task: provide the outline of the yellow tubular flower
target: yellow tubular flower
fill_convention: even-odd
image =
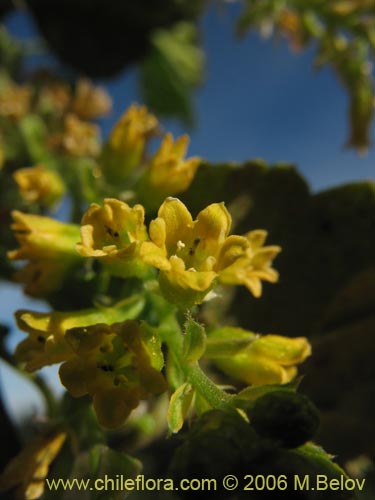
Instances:
[[[208,355],[221,370],[229,376],[251,385],[282,384],[290,382],[297,374],[297,365],[301,364],[311,353],[311,347],[306,337],[290,338],[272,334],[259,336],[238,328],[229,328],[234,338],[238,334],[240,340],[245,339],[245,333],[253,337],[245,347],[241,347],[229,354],[223,351],[219,354],[217,340],[226,336],[225,328],[215,331],[208,341]],[[210,342],[215,341],[214,349],[210,349]],[[232,346],[236,342],[235,338],[231,342]]]
[[[61,362],[70,358],[73,354],[72,350],[65,340],[65,334],[67,330],[76,327],[81,327],[98,323],[105,322],[110,323],[124,316],[122,309],[108,308],[99,309],[94,309],[82,310],[78,311],[42,313],[26,310],[18,310],[15,314],[18,327],[23,331],[28,332],[28,337],[19,343],[16,349],[15,356],[17,361],[25,365],[25,369],[30,372],[37,370],[45,366]]]
[[[42,164],[34,167],[18,169],[14,172],[13,176],[19,188],[21,196],[27,201],[40,203],[46,206],[52,205],[62,197],[65,191],[65,186],[59,174],[46,168]]]
[[[267,234],[265,230],[255,230],[247,233],[245,236],[248,242],[247,247],[241,255],[240,243],[237,247],[238,252],[233,254],[234,244],[229,249],[224,245],[218,263],[219,275],[219,281],[224,284],[231,285],[245,285],[255,297],[260,297],[262,292],[262,281],[267,281],[271,283],[277,282],[278,278],[278,274],[271,266],[273,260],[282,249],[275,245],[263,247]]]
[[[165,380],[160,372],[164,363],[160,343],[151,330],[143,323],[135,321],[126,321],[110,325],[99,324],[85,328],[75,328],[67,332],[66,338],[75,354],[73,358],[62,365],[60,369],[60,377],[63,384],[74,397],[78,397],[88,394],[92,396],[95,410],[100,424],[109,428],[119,427],[126,419],[132,410],[137,407],[140,401],[150,395],[163,392],[166,387]]]
[[[81,242],[77,246],[77,250],[83,257],[93,257],[101,260],[108,268],[113,275],[121,277],[142,276],[147,268],[139,256],[140,244],[147,239],[147,232],[144,223],[144,208],[139,204],[131,208],[127,204],[116,199],[106,198],[102,207],[96,204],[92,204],[83,216],[81,224]]]
[[[107,179],[112,183],[121,182],[127,178],[130,172],[141,163],[147,140],[158,130],[158,122],[155,116],[149,113],[145,106],[132,105],[123,115],[114,127],[105,146],[101,159],[102,170]]]
[[[146,263],[160,269],[159,283],[162,291],[168,300],[183,306],[189,306],[202,302],[204,298],[212,288],[217,275],[215,268],[220,251],[229,231],[231,223],[231,218],[223,203],[210,205],[199,213],[195,222],[183,203],[176,198],[167,198],[160,208],[158,214],[158,218],[150,223],[150,237],[152,241],[144,243],[141,248],[142,257]]]
[[[15,279],[26,284],[25,292],[34,296],[43,296],[59,289],[71,270],[80,262],[81,258],[74,248],[79,238],[79,227],[74,224],[63,223],[48,217],[26,214],[19,211],[12,211],[14,222],[11,226],[20,245],[18,249],[8,252],[8,258],[12,260],[29,260],[27,265],[15,274]]]
[[[189,141],[189,136],[183,135],[174,142],[172,134],[167,133],[159,149],[148,163],[139,187],[139,195],[146,206],[155,209],[160,203],[164,199],[168,196],[177,194],[186,191],[189,187],[194,177],[200,162],[200,158],[195,157],[187,159],[185,157]]]
[[[80,78],[77,83],[73,100],[71,105],[72,111],[85,120],[89,120],[104,116],[110,112],[112,105],[111,99],[107,92],[103,88],[93,85],[89,79]]]

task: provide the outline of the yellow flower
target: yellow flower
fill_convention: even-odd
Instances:
[[[151,159],[147,165],[142,179],[141,180],[138,193],[145,205],[153,209],[159,206],[160,202],[168,196],[177,194],[186,191],[189,187],[194,177],[200,162],[200,158],[195,157],[187,159],[185,157],[189,141],[188,135],[183,135],[174,142],[172,136],[169,132],[165,137],[159,149]]]
[[[183,306],[201,303],[213,286],[217,275],[215,268],[220,251],[229,231],[231,223],[231,218],[223,203],[213,204],[200,212],[195,221],[183,203],[176,198],[167,198],[160,208],[158,214],[158,218],[152,221],[150,225],[150,234],[151,242],[145,242],[141,248],[141,255],[146,263],[160,269],[159,282],[162,291],[168,300]]]
[[[91,309],[61,312],[57,311],[44,313],[27,310],[18,310],[15,314],[17,324],[19,329],[27,333],[28,337],[19,343],[16,349],[15,356],[17,361],[25,365],[25,369],[30,372],[37,370],[45,366],[65,361],[75,354],[65,339],[66,331],[76,327],[84,327],[99,323],[105,323],[110,324],[117,321],[136,318],[144,306],[144,301],[142,297],[134,295],[110,307],[103,307],[99,309]]]
[[[18,455],[11,460],[2,473],[0,477],[0,493],[15,488],[15,498],[19,500],[34,500],[38,498],[43,494],[45,487],[45,480],[48,474],[50,465],[58,454],[66,439],[67,434],[59,429],[54,429],[34,437]]]
[[[150,242],[143,243],[141,247],[141,256],[144,262],[159,269],[159,283],[162,292],[169,301],[185,307],[202,302],[217,280],[224,284],[235,285],[246,285],[256,298],[261,295],[261,280],[276,282],[278,274],[271,267],[271,261],[280,250],[277,246],[262,247],[266,235],[266,231],[253,231],[244,236],[233,235],[228,236],[231,224],[231,218],[223,203],[212,204],[200,212],[195,221],[183,203],[177,199],[169,197],[165,201],[158,211],[158,218],[150,223]]]
[[[21,195],[27,202],[37,202],[47,206],[52,205],[62,197],[65,191],[65,186],[59,174],[46,168],[42,164],[34,167],[18,169],[13,174],[15,180],[19,187]]]
[[[75,249],[75,245],[79,238],[79,226],[72,224],[63,223],[48,217],[26,214],[19,211],[12,211],[14,222],[11,226],[20,245],[18,249],[8,252],[8,258],[12,260],[29,260],[28,264],[16,273],[15,279],[26,284],[25,292],[34,296],[42,296],[59,289],[71,271],[82,259]]]
[[[97,156],[100,151],[100,139],[99,128],[95,125],[91,123],[83,121],[73,114],[66,114],[64,122],[64,128],[62,132],[55,134],[50,137],[50,146],[63,152],[75,157],[90,156]]]
[[[284,384],[292,380],[297,374],[297,365],[302,363],[311,353],[311,347],[306,337],[292,338],[272,334],[260,336],[242,329],[233,327],[225,327],[211,333],[208,338],[206,355],[227,375],[251,385]],[[228,343],[229,349],[225,348]]]
[[[71,105],[72,111],[85,120],[91,120],[105,115],[110,112],[112,105],[111,99],[107,92],[102,88],[94,85],[87,79],[82,78],[78,80],[75,90],[75,94]]]
[[[144,223],[144,208],[139,204],[131,208],[125,203],[116,199],[106,198],[102,207],[96,204],[92,204],[83,216],[81,224],[81,242],[77,246],[77,250],[83,257],[93,257],[101,260],[113,274],[120,277],[141,276],[147,268],[138,255],[141,243],[147,239],[147,232]]]
[[[220,256],[218,265],[219,273],[219,281],[224,284],[231,285],[245,285],[255,297],[260,297],[262,292],[262,281],[267,281],[271,283],[277,282],[278,278],[278,273],[271,266],[273,260],[282,249],[275,245],[263,247],[267,234],[265,230],[255,230],[248,232],[245,236],[249,244],[242,246],[243,241],[238,241],[236,246],[234,239],[231,243],[229,237],[226,245],[224,245]]]
[[[40,92],[38,96],[37,105],[37,110],[43,114],[51,114],[59,116],[63,115],[66,111],[70,101],[71,97],[71,93],[68,85],[58,81],[49,81],[42,87]]]
[[[101,159],[102,169],[104,174],[111,183],[120,182],[127,178],[130,172],[141,163],[147,141],[157,130],[158,126],[158,122],[155,116],[149,113],[145,106],[132,105],[123,115],[114,127],[105,146]]]
[[[29,111],[30,107],[31,95],[31,89],[27,86],[19,86],[13,83],[9,83],[6,87],[0,90],[0,115],[17,120],[21,118],[26,115]]]
[[[75,327],[93,324],[106,320],[106,313],[95,309],[78,311],[44,313],[20,309],[15,314],[18,328],[28,333],[28,337],[17,345],[15,356],[18,362],[25,364],[25,369],[30,372],[38,370],[44,366],[51,365],[65,361],[73,355],[73,352],[65,340],[65,332],[69,329]]]
[[[112,325],[99,324],[84,328],[75,328],[68,331],[65,338],[76,355],[60,367],[60,377],[63,384],[74,397],[78,397],[88,394],[92,396],[94,407],[101,425],[110,428],[118,427],[124,422],[132,410],[137,407],[140,401],[150,395],[163,392],[166,388],[164,378],[160,372],[164,363],[160,343],[151,329],[143,323],[129,320],[122,323],[116,323]]]

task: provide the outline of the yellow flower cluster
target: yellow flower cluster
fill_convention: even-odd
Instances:
[[[70,329],[98,323],[109,323],[117,321],[126,317],[126,311],[120,307],[114,308],[92,309],[64,312],[55,311],[46,313],[25,310],[18,310],[15,315],[18,328],[27,333],[28,337],[19,343],[16,349],[15,356],[18,362],[22,363],[27,371],[32,372],[46,366],[65,361],[72,357],[73,352],[67,343],[65,337],[66,332]]]
[[[92,204],[83,216],[81,228],[73,224],[65,224],[47,217],[26,214],[17,211],[13,212],[14,222],[12,226],[21,247],[8,253],[9,258],[15,260],[29,260],[28,264],[16,274],[16,279],[27,284],[26,293],[38,296],[49,293],[59,288],[70,269],[86,257],[99,259],[112,275],[124,278],[133,277],[145,278],[151,267],[159,269],[159,286],[167,300],[184,308],[201,303],[217,282],[228,285],[245,285],[255,297],[260,297],[262,289],[262,281],[277,282],[278,274],[272,267],[272,261],[281,249],[277,246],[264,246],[266,232],[260,230],[252,231],[243,236],[230,235],[231,217],[223,203],[212,204],[200,212],[194,221],[185,205],[176,198],[167,198],[158,210],[158,217],[151,222],[148,233],[145,224],[145,212],[141,205],[131,206],[117,199],[107,198],[102,205]]]
[[[132,179],[135,183],[137,195],[140,201],[149,209],[155,210],[167,196],[177,194],[188,189],[194,177],[200,162],[199,158],[185,158],[189,141],[188,135],[184,135],[175,140],[170,133],[165,134],[158,150],[149,159],[146,154],[146,145],[149,139],[159,131],[159,124],[157,118],[148,111],[146,107],[133,104],[123,115],[113,128],[105,145],[99,160],[104,177],[112,184],[127,181],[135,168],[139,168]]]
[[[165,379],[160,372],[163,366],[164,361],[159,341],[151,329],[143,323],[130,320],[122,323],[116,323],[110,326],[105,324],[98,324],[82,328],[74,328],[66,332],[66,340],[74,353],[73,357],[62,365],[60,369],[60,377],[63,384],[73,396],[79,397],[89,393],[93,398],[93,404],[100,423],[104,426],[110,428],[118,427],[125,421],[131,411],[138,406],[140,400],[152,394],[159,394],[166,389]]]
[[[100,423],[107,427],[116,427],[122,424],[132,409],[138,406],[140,400],[151,394],[160,393],[165,389],[165,381],[160,372],[164,365],[164,360],[160,342],[154,331],[144,323],[129,319],[136,311],[132,307],[133,301],[129,299],[115,308],[92,309],[76,311],[43,313],[24,310],[16,311],[16,319],[18,327],[29,335],[16,348],[15,357],[30,373],[45,366],[63,362],[60,369],[60,377],[63,384],[75,398],[89,393],[93,397],[94,405]]]
[[[149,238],[144,223],[144,208],[136,204],[132,209],[125,203],[115,199],[105,199],[103,207],[93,204],[83,217],[81,231],[81,242],[77,246],[78,252],[85,257],[94,257],[100,259],[114,275],[125,277],[142,275],[148,265],[159,269],[159,283],[162,292],[169,301],[183,307],[187,307],[201,303],[217,281],[228,285],[246,285],[254,296],[259,297],[261,293],[261,281],[276,282],[278,275],[271,265],[273,259],[281,249],[276,246],[262,247],[266,237],[265,231],[253,231],[244,236],[228,236],[231,224],[231,217],[223,204],[212,204],[200,212],[195,221],[183,203],[176,198],[167,198],[161,206],[157,218],[150,223]]]

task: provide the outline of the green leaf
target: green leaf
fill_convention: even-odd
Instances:
[[[183,346],[183,354],[184,358],[187,363],[193,363],[199,360],[204,353],[206,348],[206,334],[203,326],[198,323],[191,318],[193,317],[189,317],[185,324],[185,334]]]
[[[187,413],[191,405],[192,400],[194,393],[192,386],[188,383],[184,383],[172,394],[169,405],[168,410],[167,418],[169,430],[173,433],[177,433],[182,427]]]
[[[150,54],[141,66],[140,81],[141,92],[146,103],[156,114],[167,116],[176,116],[191,124],[193,120],[191,106],[191,95],[193,88],[201,82],[204,58],[203,53],[196,43],[197,34],[195,25],[184,22],[178,24],[171,30],[157,30],[154,34],[152,40],[152,49]]]

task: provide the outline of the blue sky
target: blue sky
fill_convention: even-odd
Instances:
[[[373,149],[363,158],[343,147],[347,137],[347,97],[330,68],[325,68],[317,72],[312,69],[313,47],[305,52],[298,54],[291,53],[284,41],[261,40],[258,35],[252,34],[240,40],[235,37],[233,24],[238,11],[238,5],[231,4],[226,11],[211,7],[201,22],[201,37],[207,56],[206,77],[205,82],[194,98],[197,117],[197,127],[190,131],[180,124],[172,121],[163,121],[164,128],[177,135],[189,131],[191,138],[189,154],[204,157],[212,161],[242,160],[259,157],[269,162],[286,161],[295,163],[315,191],[346,182],[374,178],[375,155]],[[131,70],[108,82],[99,82],[105,85],[113,97],[114,107],[110,117],[102,121],[104,136],[128,105],[135,101],[139,102],[136,70]],[[31,410],[41,406],[33,389],[0,363],[2,389],[13,416],[21,410]],[[8,286],[0,283],[0,301],[3,321],[13,325],[12,313],[16,308],[27,307],[45,311],[46,305],[25,298],[16,286]],[[12,15],[6,23],[13,34],[28,38],[34,34],[32,21],[24,16]],[[55,388],[59,387],[55,369],[49,369],[44,372]],[[9,344],[12,348],[23,336],[19,333],[13,332]]]

